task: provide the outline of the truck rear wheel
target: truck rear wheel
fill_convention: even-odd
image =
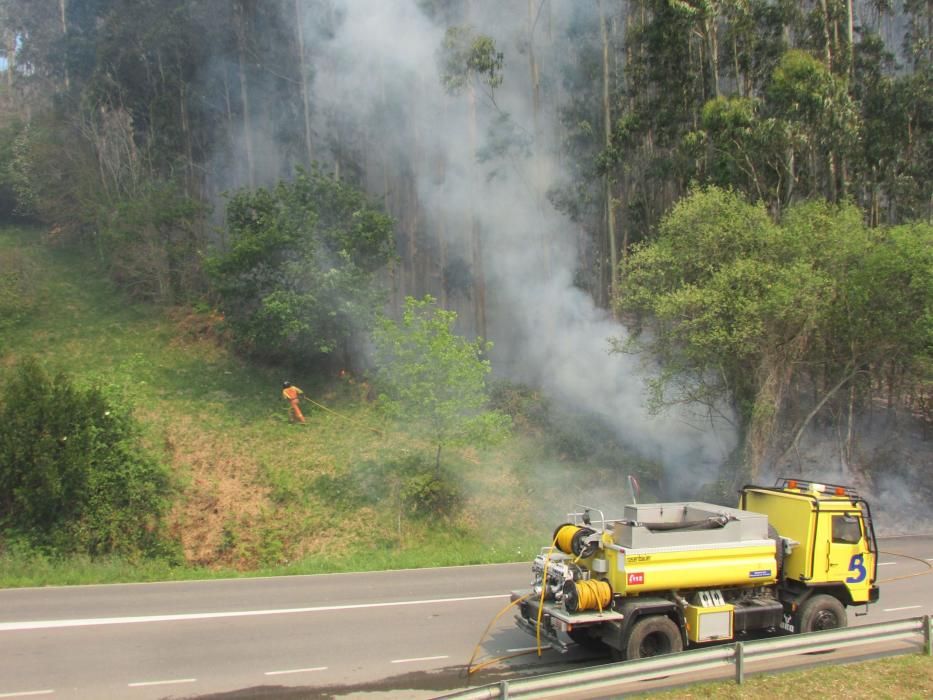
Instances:
[[[803,633],[815,631],[843,628],[847,627],[847,617],[845,609],[841,602],[833,596],[825,594],[821,594],[813,596],[805,601],[798,610],[796,627],[798,632]]]
[[[636,622],[630,631],[626,645],[626,659],[631,660],[656,656],[671,653],[677,653],[683,651],[683,643],[680,631],[676,624],[668,617],[661,615],[654,615],[643,618]]]

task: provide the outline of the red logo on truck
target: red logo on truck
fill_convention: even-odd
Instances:
[[[627,584],[631,586],[634,585],[643,585],[645,582],[645,576],[644,572],[635,572],[627,574]]]

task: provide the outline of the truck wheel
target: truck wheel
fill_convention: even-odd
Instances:
[[[677,653],[683,651],[683,643],[680,631],[676,624],[668,617],[661,615],[654,615],[643,618],[636,622],[630,631],[626,645],[626,659],[631,660],[656,656],[671,653]]]
[[[803,633],[815,631],[843,628],[847,627],[847,617],[845,609],[841,602],[833,596],[825,594],[821,594],[813,596],[805,601],[798,610],[796,627],[798,632]]]

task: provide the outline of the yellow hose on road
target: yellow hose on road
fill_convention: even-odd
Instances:
[[[879,550],[878,554],[883,554],[910,559],[921,563],[928,567],[927,570],[901,576],[884,579],[877,581],[878,584],[885,583],[922,576],[929,575],[933,570],[933,563],[913,556],[897,553]]]
[[[479,650],[480,646],[491,628],[500,617],[513,606],[518,604],[530,597],[533,593],[529,593],[513,601],[512,601],[497,613],[487,626],[475,648],[467,667],[467,676],[495,662],[522,655],[529,653],[534,650],[528,650],[498,657],[486,661],[474,667],[473,663]]]

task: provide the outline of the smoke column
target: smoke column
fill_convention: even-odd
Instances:
[[[335,114],[368,127],[384,144],[384,168],[410,169],[429,237],[445,237],[453,256],[468,249],[470,223],[475,216],[482,231],[490,339],[494,341],[494,364],[511,379],[542,387],[563,408],[577,408],[601,416],[627,444],[683,476],[692,472],[700,480],[709,479],[737,442],[727,422],[696,418],[684,412],[652,417],[644,407],[644,373],[637,358],[609,353],[609,338],[624,336],[624,329],[573,284],[573,270],[579,256],[573,237],[574,226],[551,206],[542,194],[562,176],[556,161],[555,124],[542,123],[554,110],[541,110],[532,156],[510,157],[478,164],[471,140],[470,109],[464,95],[448,95],[443,88],[436,57],[447,27],[430,21],[413,0],[345,0],[337,5],[337,26],[325,34],[317,24],[318,13],[308,12],[305,35],[317,37],[315,63],[328,68],[318,71],[311,90],[318,114]],[[477,88],[476,151],[484,149],[488,125],[504,115],[527,136],[535,129],[527,56],[516,49],[528,35],[527,3],[475,3],[470,23],[477,32],[492,36],[505,59],[504,83],[493,94]],[[570,21],[560,12],[593,11],[576,3],[554,3],[551,23]],[[423,161],[443,162],[443,178]],[[598,27],[598,17],[583,18]]]

